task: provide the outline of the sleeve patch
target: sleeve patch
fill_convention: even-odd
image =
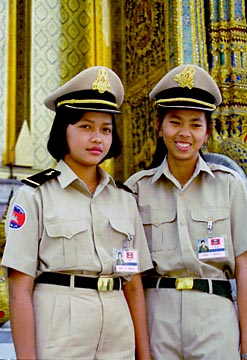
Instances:
[[[17,230],[23,227],[26,221],[27,216],[25,211],[24,208],[17,204],[14,204],[14,208],[13,209],[9,226],[12,230],[13,229]]]

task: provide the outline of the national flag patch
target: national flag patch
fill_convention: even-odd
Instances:
[[[26,219],[26,215],[25,211],[20,205],[16,204],[15,203],[13,210],[11,217],[11,218],[10,222],[9,227],[13,229],[20,229],[25,223]]]

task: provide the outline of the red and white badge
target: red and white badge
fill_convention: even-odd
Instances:
[[[24,208],[17,204],[14,204],[9,226],[12,230],[13,229],[17,230],[23,227],[26,221],[27,216]]]
[[[138,251],[132,249],[128,250],[122,249],[114,249],[115,268],[115,272],[120,273],[137,273],[139,272],[138,265]]]
[[[225,236],[221,235],[223,236],[205,238],[198,240],[198,255],[199,259],[210,259],[224,257],[226,256],[225,249]]]

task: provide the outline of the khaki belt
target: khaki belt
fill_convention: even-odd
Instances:
[[[177,290],[196,290],[204,292],[222,296],[227,298],[233,301],[231,290],[231,285],[229,281],[225,280],[198,279],[195,279],[191,277],[176,278],[172,278],[155,276],[143,276],[142,279],[144,289],[151,288],[173,288]],[[213,285],[210,287],[210,283]]]
[[[81,276],[49,272],[44,272],[35,279],[35,283],[41,283],[57,285],[71,287],[71,284],[73,284],[72,287],[79,288],[84,288],[93,289],[101,292],[105,291],[122,290],[122,278],[120,277],[102,276],[94,278],[90,277]]]

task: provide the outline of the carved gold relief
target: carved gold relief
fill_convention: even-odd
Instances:
[[[211,73],[220,87],[223,100],[219,109],[218,120],[218,132],[219,136],[217,140],[218,146],[211,144],[212,148],[217,148],[219,152],[229,156],[238,162],[246,172],[247,169],[246,156],[246,141],[247,133],[246,129],[247,115],[247,93],[246,95],[247,83],[246,71],[247,63],[246,58],[247,46],[245,10],[244,2],[238,4],[234,0],[230,0],[227,8],[225,1],[220,0],[217,7],[215,1],[210,1],[210,15],[209,33],[210,37]]]
[[[206,2],[200,0],[173,0],[169,1],[159,0],[137,0],[116,2],[109,0],[61,0],[59,4],[60,8],[60,16],[55,16],[60,34],[58,55],[58,65],[62,84],[83,69],[95,65],[105,65],[113,68],[123,80],[125,88],[125,102],[122,108],[123,114],[118,126],[123,136],[124,150],[123,163],[125,168],[121,170],[126,178],[129,174],[148,166],[151,161],[156,142],[156,136],[153,124],[156,112],[153,103],[148,98],[149,92],[165,73],[178,64],[193,62],[208,70],[221,88],[223,100],[222,104],[214,115],[214,130],[208,148],[230,155],[245,167],[245,159],[247,135],[247,44],[245,10],[245,1],[210,0]],[[15,82],[18,75],[16,62],[17,16],[16,12],[18,0],[9,1],[8,87],[7,134],[7,146],[3,163],[11,163],[14,159],[14,148],[18,131],[18,119],[16,119],[16,109],[21,109],[22,115],[29,117],[28,104],[23,98],[17,105],[16,96],[16,88],[21,92],[21,85],[28,94],[28,82],[16,86]],[[107,170],[113,171],[113,162],[108,160]],[[51,42],[51,31],[46,40]],[[23,57],[18,63],[21,70]],[[24,70],[26,79],[28,70]],[[210,6],[205,10],[206,3]]]
[[[17,25],[16,21],[17,17],[17,0],[12,0],[14,1],[9,2],[9,24],[8,31],[9,35],[8,52],[8,72],[7,76],[8,80],[7,87],[7,121],[6,144],[6,148],[3,156],[2,163],[5,165],[10,164],[14,164],[15,155],[14,151],[16,139],[16,91],[16,47]]]

